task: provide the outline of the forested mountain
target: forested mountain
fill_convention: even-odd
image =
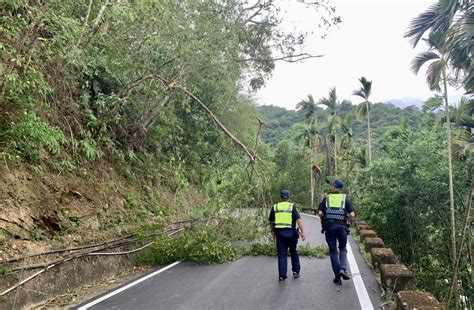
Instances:
[[[257,112],[265,123],[261,135],[264,142],[275,147],[281,141],[291,138],[291,127],[297,123],[305,123],[305,118],[302,111],[298,110],[288,110],[284,108],[272,106],[257,106]],[[401,122],[406,122],[414,130],[418,130],[422,121],[422,111],[416,107],[412,106],[401,109],[391,104],[383,103],[375,103],[371,112],[373,133],[374,139],[383,139],[386,133],[399,126]],[[366,124],[362,122],[354,122],[352,128],[354,140],[360,145],[364,144],[366,132]],[[348,103],[342,104],[339,111],[342,119],[348,114],[356,115],[356,106]],[[324,122],[328,115],[327,111],[322,108],[317,108],[316,113],[318,122]]]
[[[265,125],[263,126],[261,135],[262,141],[270,145],[275,146],[281,141],[289,138],[290,129],[293,124],[304,121],[304,118],[303,114],[297,111],[284,109],[286,108],[271,106],[273,105],[267,106],[263,105],[257,107],[257,113],[261,118]]]

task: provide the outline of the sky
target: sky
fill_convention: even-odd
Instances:
[[[433,95],[426,83],[424,66],[416,77],[410,69],[410,63],[417,53],[427,49],[423,42],[414,50],[403,34],[407,31],[410,21],[433,4],[437,0],[332,0],[331,3],[336,6],[336,14],[341,16],[342,23],[329,29],[325,39],[321,39],[317,36],[310,37],[306,49],[313,55],[324,55],[323,57],[306,60],[300,63],[289,63],[278,61],[272,76],[263,88],[255,94],[257,103],[263,105],[274,105],[294,110],[297,103],[311,94],[317,100],[328,95],[330,88],[335,87],[340,100],[348,99],[354,104],[361,103],[361,98],[352,95],[353,91],[360,88],[359,78],[364,76],[373,82],[371,102],[386,102],[392,99],[416,98],[424,101]],[[284,26],[291,29],[313,30],[316,24],[314,11],[309,10],[295,0],[283,0],[282,11],[284,18]],[[457,98],[462,94],[462,90],[451,89],[447,92]]]

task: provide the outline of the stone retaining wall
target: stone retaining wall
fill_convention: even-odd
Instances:
[[[446,308],[430,293],[428,292],[422,292],[410,290],[411,291],[401,291],[397,293],[396,310],[415,309],[421,309],[442,310]]]
[[[382,285],[384,289],[396,294],[396,310],[415,309],[445,309],[443,305],[429,292],[424,292],[416,291],[416,283],[414,273],[405,266],[399,263],[397,258],[391,249],[386,247],[383,241],[374,230],[371,230],[369,225],[362,220],[357,218],[352,220],[352,226],[355,227],[366,250],[371,253],[371,263],[375,271],[380,273]]]
[[[380,238],[366,238],[364,241],[365,250],[368,252],[369,252],[374,248],[384,248],[385,246],[383,240]]]
[[[67,261],[39,275],[10,293],[4,301],[0,303],[0,309],[31,309],[52,297],[64,294],[72,291],[88,284],[95,283],[103,279],[111,277],[123,271],[136,265],[137,252],[129,254],[120,255],[86,256]],[[12,276],[4,279],[0,282],[0,289],[3,290],[18,283],[19,279]],[[114,251],[118,252],[132,250],[131,245],[116,248]],[[24,279],[38,271],[37,269],[23,273],[21,278]]]

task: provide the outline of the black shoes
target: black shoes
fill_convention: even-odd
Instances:
[[[293,272],[293,278],[296,279],[300,277],[300,273],[296,272]],[[286,279],[286,277],[284,277],[280,276],[279,279],[279,281],[280,283],[285,281]]]
[[[345,269],[341,269],[339,273],[339,276],[343,278],[345,280],[350,280],[351,277],[350,276]]]
[[[343,285],[342,284],[341,278],[345,280],[349,280],[351,278],[345,269],[341,269],[338,276],[335,278],[333,280],[334,283],[339,286],[339,285]]]

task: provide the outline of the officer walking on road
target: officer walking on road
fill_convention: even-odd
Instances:
[[[304,227],[300,216],[295,205],[295,204],[288,202],[290,195],[289,190],[281,190],[280,195],[281,200],[279,203],[274,205],[269,215],[269,219],[273,236],[276,237],[278,260],[279,282],[284,282],[287,277],[287,265],[288,247],[290,252],[293,275],[295,279],[300,277],[300,263],[297,248],[297,244],[300,232],[302,240],[305,241]]]
[[[331,182],[331,193],[324,197],[319,206],[319,215],[321,219],[322,227],[322,232],[324,232],[329,249],[332,268],[335,275],[333,282],[337,285],[342,285],[341,278],[349,281],[350,277],[347,271],[347,252],[346,248],[348,231],[347,222],[347,216],[355,217],[354,209],[350,200],[345,194],[341,193],[343,186],[343,182],[339,180],[335,180]],[[337,250],[337,242],[339,246],[339,254]]]

